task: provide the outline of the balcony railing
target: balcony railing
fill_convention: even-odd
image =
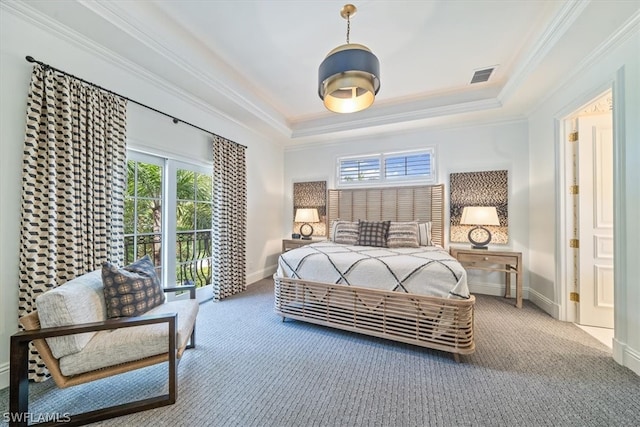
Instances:
[[[176,283],[180,284],[190,280],[199,287],[211,284],[212,264],[211,231],[200,231],[198,232],[178,232],[176,238]],[[135,236],[131,235],[125,236],[125,266],[146,255],[149,255],[160,275],[162,269],[161,254],[162,239],[160,234],[149,233]]]

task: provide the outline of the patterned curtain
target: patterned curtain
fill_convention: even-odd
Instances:
[[[213,171],[214,212],[213,217],[214,224],[213,239],[213,282],[214,300],[218,301],[224,298],[246,290],[245,265],[245,246],[247,206],[246,199],[246,172],[245,147],[218,136],[214,136],[213,145],[213,156],[214,160]]]
[[[19,281],[19,317],[35,311],[35,298],[40,294],[80,275],[98,269],[105,260],[122,263],[124,252],[123,206],[126,166],[126,101],[118,97],[42,66],[34,65],[28,97],[23,163]],[[30,361],[30,378],[42,382],[49,374],[32,346]]]

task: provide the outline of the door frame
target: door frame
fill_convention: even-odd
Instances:
[[[556,220],[556,239],[555,243],[558,262],[556,266],[556,293],[555,297],[558,302],[558,319],[575,323],[578,319],[578,307],[569,300],[569,293],[573,291],[575,278],[574,263],[574,249],[569,248],[569,240],[573,237],[572,196],[569,192],[569,188],[573,181],[572,159],[567,140],[567,135],[573,131],[571,118],[577,112],[605,93],[611,91],[613,99],[613,108],[612,112],[614,157],[613,163],[614,187],[614,218],[617,219],[616,211],[619,209],[620,191],[616,178],[619,166],[619,146],[616,129],[616,115],[620,113],[615,87],[615,79],[603,85],[584,93],[561,111],[555,118],[556,144]],[[614,256],[614,293],[617,293],[618,281],[616,263]],[[614,221],[614,243],[617,247],[617,227]],[[617,299],[614,295],[614,320],[616,315]]]
[[[575,307],[570,307],[568,296],[567,272],[568,266],[567,259],[569,251],[567,241],[568,232],[567,225],[567,182],[564,173],[566,159],[565,120],[570,114],[601,94],[610,89],[613,97],[613,138],[614,222],[614,324],[613,357],[616,362],[625,366],[626,339],[628,335],[626,320],[628,316],[626,299],[628,282],[623,260],[628,259],[625,213],[626,205],[624,197],[626,187],[625,150],[626,143],[625,126],[626,111],[625,106],[625,70],[624,66],[616,70],[610,80],[580,96],[554,116],[555,141],[556,193],[556,230],[555,249],[556,255],[555,298],[559,320],[570,321],[575,320]]]

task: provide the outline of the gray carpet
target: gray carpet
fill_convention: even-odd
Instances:
[[[556,321],[527,301],[522,309],[516,309],[509,300],[477,294],[476,317],[476,354],[462,357],[463,363],[457,364],[449,354],[290,320],[283,323],[273,312],[272,280],[266,279],[250,286],[248,291],[219,303],[206,302],[202,305],[198,320],[197,348],[186,352],[179,366],[179,401],[174,405],[99,423],[106,426],[479,426],[640,426],[640,377],[615,363],[606,347],[574,325]],[[35,414],[77,412],[128,399],[156,394],[165,389],[166,366],[158,366],[61,391],[51,382],[31,385],[31,412]],[[0,415],[8,409],[8,392],[0,390]]]

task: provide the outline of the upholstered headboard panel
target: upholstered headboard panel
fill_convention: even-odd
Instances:
[[[371,221],[389,220],[394,221],[432,221],[432,239],[433,243],[444,247],[444,184],[437,185],[402,187],[370,188],[340,189],[329,189],[328,194],[328,207],[327,214],[329,226],[336,219],[355,221],[359,219]]]

